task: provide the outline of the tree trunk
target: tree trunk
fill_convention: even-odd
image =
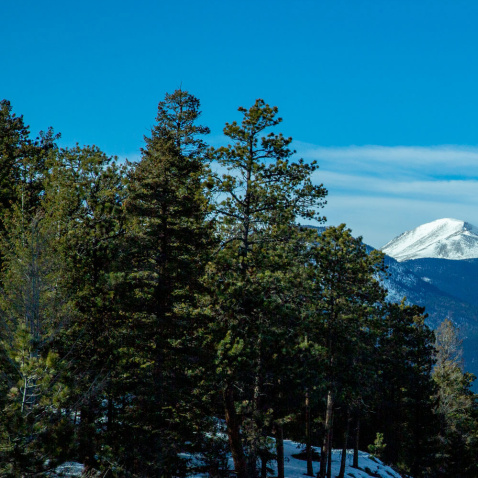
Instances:
[[[347,419],[346,426],[344,432],[343,439],[343,443],[341,459],[341,464],[339,474],[337,478],[344,478],[345,472],[346,461],[347,449],[348,436],[349,432],[350,423],[352,419],[349,411],[348,410],[347,415]]]
[[[355,468],[359,468],[358,457],[359,442],[360,434],[360,419],[358,415],[357,415],[356,419],[355,436],[354,444],[353,465],[351,465]]]
[[[283,429],[282,424],[278,424],[276,421],[275,426],[276,443],[277,465],[277,478],[284,478],[284,454],[283,433]]]
[[[333,397],[332,392],[333,391],[329,390],[327,396],[327,405],[325,425],[324,435],[323,442],[320,465],[320,469],[318,474],[318,478],[325,478],[327,469],[327,462],[331,445],[331,436],[333,413]]]
[[[333,427],[331,427],[329,435],[329,445],[327,461],[328,461],[327,474],[327,478],[331,478],[331,471],[332,457],[332,453],[333,433]]]
[[[247,470],[246,461],[240,434],[240,424],[239,419],[236,413],[234,399],[234,393],[232,388],[229,385],[223,392],[225,411],[225,416],[229,445],[233,460],[237,478],[247,478]]]
[[[266,431],[261,420],[263,395],[262,397],[263,380],[261,372],[262,364],[261,354],[260,353],[257,362],[257,370],[254,382],[255,382],[251,414],[251,427],[247,430],[243,430],[243,434],[247,434],[248,447],[247,460],[247,468],[248,478],[259,478],[259,472],[257,464],[258,461],[261,457],[261,453],[266,450],[261,450],[260,443],[263,438],[267,436]],[[261,350],[261,338],[259,338],[257,342],[257,346],[260,352]]]
[[[108,399],[107,418],[107,430],[110,434],[113,430],[114,416],[114,405],[113,400],[110,396]]]
[[[94,432],[92,432],[94,422],[91,409],[92,405],[91,400],[87,400],[89,401],[80,408],[80,423],[78,433],[78,454],[85,467],[85,470],[90,470],[96,466],[94,443]]]
[[[266,455],[265,455],[261,457],[261,478],[267,478],[267,466],[268,460]]]
[[[311,432],[311,424],[310,409],[309,396],[309,392],[310,391],[306,390],[305,399],[305,413],[306,435],[306,451],[307,467],[307,471],[306,475],[310,476],[314,476],[312,460]]]

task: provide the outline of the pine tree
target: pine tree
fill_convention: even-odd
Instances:
[[[5,361],[1,377],[3,388],[8,391],[2,407],[0,448],[2,460],[2,476],[16,476],[28,472],[41,471],[45,466],[45,454],[49,456],[51,465],[68,454],[68,441],[55,440],[60,435],[71,433],[68,421],[60,411],[68,392],[64,378],[65,364],[51,345],[71,310],[64,296],[65,291],[59,285],[62,265],[51,249],[53,234],[49,224],[40,212],[27,223],[20,206],[13,206],[5,218],[5,229],[2,239],[4,258],[2,274],[2,288],[0,292],[1,346]]]
[[[115,421],[111,411],[121,402],[123,395],[120,382],[123,349],[127,328],[121,309],[123,296],[124,272],[121,266],[123,250],[121,239],[124,235],[124,224],[122,206],[124,199],[124,171],[96,147],[78,147],[60,150],[51,161],[42,207],[54,233],[53,249],[63,264],[61,280],[71,307],[70,317],[53,344],[60,357],[68,357],[68,383],[70,390],[68,401],[64,406],[75,419],[76,425],[77,457],[89,468],[101,466],[106,457],[99,450],[106,445],[111,446],[112,430]],[[107,421],[102,421],[104,429],[98,426],[98,420],[105,416]]]
[[[40,132],[36,139],[31,139],[29,127],[24,123],[23,116],[16,116],[12,111],[12,107],[9,101],[3,99],[0,103],[0,220],[13,204],[18,204],[24,213],[35,214],[35,208],[39,205],[43,184],[47,159],[51,151],[56,149],[55,141],[61,136],[54,134],[53,129],[49,128],[46,132]]]
[[[319,218],[317,208],[323,205],[326,192],[323,187],[312,185],[310,177],[317,167],[315,163],[307,164],[302,161],[291,162],[290,139],[266,130],[282,122],[277,116],[277,108],[268,106],[263,100],[257,100],[249,110],[238,108],[243,115],[242,123],[225,124],[224,134],[233,141],[230,145],[211,151],[211,156],[227,172],[216,176],[215,189],[219,199],[216,209],[218,228],[221,243],[207,274],[214,292],[208,305],[211,314],[210,335],[216,349],[216,375],[213,379],[222,396],[230,447],[237,476],[241,478],[257,476],[256,461],[263,446],[265,425],[269,417],[266,405],[268,372],[275,359],[285,361],[280,349],[287,339],[286,324],[295,316],[289,312],[287,269],[298,256],[293,247],[294,238],[300,236],[296,221],[300,217],[310,219]]]
[[[328,227],[319,237],[310,251],[310,260],[308,265],[310,276],[308,296],[309,308],[307,329],[309,342],[316,344],[324,349],[323,363],[319,365],[325,370],[327,387],[327,404],[321,462],[319,476],[325,478],[327,471],[327,460],[331,452],[334,408],[337,401],[342,400],[342,409],[351,410],[353,397],[360,393],[360,381],[355,380],[365,364],[357,362],[368,353],[362,351],[371,341],[366,337],[373,332],[377,318],[381,316],[380,305],[384,301],[385,292],[376,277],[383,269],[383,257],[377,250],[368,253],[360,238],[353,238],[350,231],[343,224],[338,227]]]
[[[135,443],[130,456],[130,466],[139,473],[170,475],[181,473],[184,464],[179,457],[182,443],[195,438],[189,435],[198,404],[192,393],[192,369],[200,367],[200,353],[193,340],[197,327],[195,297],[201,289],[200,279],[212,237],[208,219],[209,209],[205,183],[208,173],[204,155],[206,146],[201,137],[209,132],[208,128],[196,124],[200,116],[199,101],[186,91],[177,90],[159,103],[156,124],[152,129],[150,137],[146,137],[141,161],[134,166],[129,177],[127,210],[129,217],[128,237],[130,246],[129,253],[132,265],[129,277],[134,295],[132,302],[135,332],[141,347],[136,350],[138,363],[142,364],[138,374],[137,390]]]
[[[433,350],[434,334],[425,324],[424,308],[414,305],[406,305],[404,301],[400,304],[389,303],[384,311],[383,329],[379,335],[377,362],[380,380],[377,384],[377,410],[371,430],[382,433],[387,446],[384,451],[386,461],[397,464],[403,471],[415,476],[427,476],[428,471],[433,469],[436,450],[436,421],[433,416],[435,387],[431,377],[433,362]],[[376,436],[370,436],[370,442],[374,440]]]
[[[457,329],[449,319],[445,319],[435,332],[436,338],[435,346],[436,352],[436,363],[433,370],[433,379],[437,386],[437,404],[436,413],[440,422],[439,447],[439,453],[438,457],[441,474],[459,477],[467,477],[476,476],[477,469],[474,458],[478,445],[476,431],[478,425],[477,418],[477,396],[470,390],[475,377],[463,371],[462,348]]]
[[[3,212],[9,209],[11,205],[16,199],[16,192],[15,187],[19,181],[18,166],[22,160],[24,148],[28,143],[30,133],[28,127],[24,124],[22,116],[16,116],[12,111],[12,107],[9,101],[3,99],[0,103],[0,213],[3,217]]]

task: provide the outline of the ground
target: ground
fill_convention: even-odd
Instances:
[[[352,449],[347,452],[345,478],[368,478],[372,477],[381,478],[401,478],[401,475],[388,466],[384,465],[381,461],[364,452],[359,452],[359,469],[352,468],[352,460],[353,458]],[[285,470],[285,478],[303,478],[306,471],[306,462],[293,457],[302,451],[304,447],[298,443],[288,440],[284,440]],[[74,462],[69,462],[62,465],[56,469],[55,477],[81,477],[83,469],[82,465]],[[334,478],[338,475],[340,467],[341,450],[333,450],[332,459],[332,477]],[[196,474],[191,478],[203,478],[207,476],[206,474]],[[318,472],[319,464],[314,461],[314,474]],[[272,467],[275,473],[277,472],[274,461]],[[232,461],[230,465],[232,470]]]

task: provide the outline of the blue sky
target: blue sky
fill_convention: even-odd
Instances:
[[[62,134],[61,145],[92,144],[120,157],[137,158],[143,137],[154,122],[157,103],[180,85],[201,99],[203,112],[202,122],[212,128],[211,143],[220,144],[223,124],[238,118],[237,106],[250,106],[258,96],[277,106],[284,120],[279,131],[294,138],[297,151],[306,159],[316,158],[321,166],[315,180],[324,183],[330,192],[324,212],[330,225],[345,222],[368,243],[378,247],[405,230],[441,217],[454,217],[478,224],[478,2],[455,0],[326,0],[158,1],[86,0],[70,2],[52,0],[0,1],[0,97],[11,100],[15,113],[22,114],[34,133],[51,125]]]

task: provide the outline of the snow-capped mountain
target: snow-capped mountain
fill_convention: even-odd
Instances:
[[[435,330],[445,318],[449,318],[458,328],[460,337],[463,341],[464,360],[465,370],[478,376],[478,358],[477,354],[478,346],[478,298],[476,294],[478,287],[478,259],[460,260],[451,260],[430,258],[405,261],[399,262],[389,256],[385,256],[385,263],[388,268],[388,274],[383,280],[383,284],[388,291],[387,298],[390,302],[399,302],[405,297],[408,304],[416,304],[424,307],[428,317],[426,323]],[[478,383],[474,383],[473,389],[478,393]]]
[[[473,259],[478,258],[478,228],[466,222],[460,220],[448,218],[444,218],[420,226],[412,230],[405,232],[388,243],[382,249],[383,252],[400,262],[414,259],[435,258],[454,260]]]
[[[463,341],[464,361],[465,370],[478,376],[478,228],[466,222],[454,219],[441,219],[401,234],[381,249],[386,254],[384,260],[388,272],[380,278],[387,291],[387,301],[400,303],[404,298],[406,303],[423,306],[428,317],[426,323],[435,330],[447,317],[457,326],[459,335]],[[478,393],[478,379],[473,386],[474,391]],[[320,234],[326,227],[314,227]],[[374,250],[372,246],[367,246],[368,251]]]
[[[389,276],[383,280],[388,292],[388,301],[397,302],[405,296],[408,303],[424,306],[428,315],[427,323],[434,329],[446,318],[450,318],[457,326],[463,343],[466,370],[478,375],[478,303],[478,232],[478,228],[461,220],[446,218],[422,225],[398,236],[384,246],[382,250],[386,255],[385,261],[388,267]],[[478,382],[473,386],[478,392]]]

